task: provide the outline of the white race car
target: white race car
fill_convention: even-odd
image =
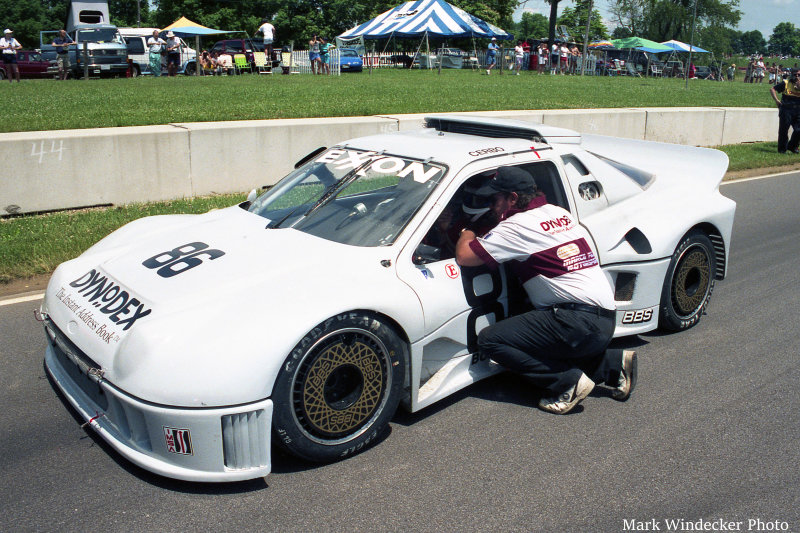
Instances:
[[[264,476],[270,472],[272,440],[303,459],[330,461],[356,453],[378,439],[401,402],[413,413],[501,369],[476,351],[476,335],[484,326],[527,308],[524,293],[504,269],[459,268],[452,247],[459,227],[480,222],[484,210],[470,193],[501,166],[518,166],[530,173],[550,202],[566,208],[592,235],[592,248],[616,293],[618,337],[657,329],[680,330],[693,326],[705,311],[714,283],[726,274],[735,204],[718,192],[728,157],[714,150],[588,135],[528,122],[445,116],[426,118],[427,129],[357,138],[310,154],[279,184],[239,205],[205,214],[146,217],[124,226],[54,272],[42,308],[47,337],[46,368],[67,399],[111,447],[137,465],[164,476],[195,481],[232,481]]]

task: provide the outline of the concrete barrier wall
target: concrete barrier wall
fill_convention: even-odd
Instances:
[[[0,174],[0,214],[33,212],[93,205],[156,201],[218,193],[241,192],[260,186],[273,184],[293,169],[294,162],[319,146],[329,146],[349,138],[395,131],[406,131],[423,127],[425,114],[363,117],[245,121],[213,123],[188,123],[154,126],[0,134],[0,159],[6,172]],[[628,108],[624,109],[494,111],[466,113],[441,113],[517,119],[573,129],[580,132],[681,144],[705,146],[775,140],[778,126],[777,110],[773,108]]]

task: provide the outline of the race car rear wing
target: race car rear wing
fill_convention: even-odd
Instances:
[[[551,144],[581,144],[581,134],[572,130],[531,122],[509,119],[502,119],[452,115],[454,116],[431,116],[425,117],[425,127],[434,129],[438,131],[495,138],[516,138]]]

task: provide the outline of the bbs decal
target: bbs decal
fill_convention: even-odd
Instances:
[[[213,260],[225,255],[225,252],[217,249],[210,249],[208,244],[201,242],[192,242],[167,251],[161,252],[153,256],[142,262],[142,265],[150,269],[157,269],[157,274],[162,277],[168,278],[184,272],[202,264],[204,258],[207,260]]]
[[[624,312],[622,320],[622,324],[634,324],[639,323],[648,322],[652,319],[653,315],[653,309],[645,309],[643,310],[632,310]]]

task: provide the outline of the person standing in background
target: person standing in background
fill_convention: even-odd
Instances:
[[[154,30],[152,36],[148,38],[147,43],[149,54],[149,67],[151,72],[154,77],[159,77],[162,72],[161,63],[162,65],[162,55],[166,42],[160,38],[158,30]]]
[[[0,40],[0,48],[2,51],[2,56],[3,62],[6,66],[7,74],[10,68],[10,74],[8,74],[9,82],[12,82],[14,78],[20,83],[20,79],[19,68],[17,62],[17,50],[22,48],[21,44],[13,37],[13,33],[11,29],[4,29],[4,36]]]
[[[264,50],[266,54],[268,63],[271,64],[272,59],[273,45],[275,34],[275,28],[269,21],[269,19],[263,17],[261,26],[258,28],[257,33],[261,33],[263,37]]]

